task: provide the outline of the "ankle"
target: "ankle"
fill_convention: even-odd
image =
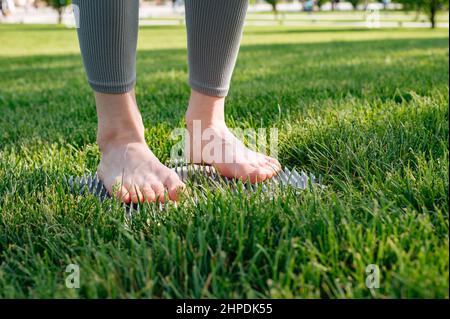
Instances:
[[[217,125],[221,125],[225,123],[224,111],[224,107],[225,97],[216,97],[205,95],[196,91],[192,90],[187,111],[186,110],[185,118],[188,129],[192,126],[194,121],[200,121],[203,127],[213,126]]]
[[[98,123],[97,142],[102,153],[106,152],[111,148],[132,143],[145,143],[144,128],[141,115],[137,107],[134,96],[134,92],[128,92],[130,93],[111,95],[113,94],[107,94],[95,93],[98,118]]]
[[[103,154],[107,152],[111,149],[126,145],[133,143],[145,143],[144,133],[139,132],[132,130],[127,129],[119,131],[99,131],[97,135],[97,141],[100,150]]]

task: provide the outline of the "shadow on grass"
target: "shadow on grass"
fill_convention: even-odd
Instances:
[[[246,126],[277,125],[282,121],[313,110],[318,116],[325,110],[320,106],[331,103],[338,104],[348,98],[357,99],[364,103],[371,101],[388,101],[415,92],[421,95],[430,95],[434,88],[447,88],[448,67],[446,54],[440,54],[439,50],[448,50],[447,38],[433,39],[414,39],[296,44],[247,45],[242,47],[229,98],[227,112],[231,119]],[[0,60],[0,77],[4,80],[0,89],[0,111],[4,114],[0,119],[0,146],[29,141],[35,137],[51,142],[69,143],[79,147],[95,141],[95,127],[96,120],[92,94],[86,83],[80,55],[58,55],[54,56],[11,57]],[[137,95],[146,125],[151,127],[163,122],[172,127],[178,125],[183,117],[188,97],[186,51],[182,49],[169,50],[139,51]]]
[[[288,34],[297,34],[320,33],[346,33],[353,32],[358,33],[365,32],[370,33],[374,31],[372,29],[364,28],[352,27],[354,28],[339,27],[329,28],[325,27],[307,28],[302,28],[286,26],[285,25],[284,29],[272,30],[268,31],[267,29],[262,28],[259,30],[255,29],[245,30],[245,34],[252,35],[265,35]],[[394,30],[398,32],[398,28]]]

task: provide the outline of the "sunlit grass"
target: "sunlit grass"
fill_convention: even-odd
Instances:
[[[448,235],[448,36],[446,30],[385,30],[309,29],[278,27],[247,28],[227,105],[227,121],[231,126],[244,128],[275,127],[279,129],[279,154],[282,164],[322,175],[326,190],[313,189],[299,194],[289,190],[271,199],[228,192],[206,192],[207,199],[159,213],[149,205],[128,224],[118,204],[101,206],[95,198],[73,196],[64,188],[63,177],[95,171],[100,156],[95,141],[96,118],[92,95],[86,83],[74,30],[44,26],[0,26],[0,224],[0,297],[407,297],[448,297],[449,242]],[[175,142],[168,138],[171,130],[182,125],[188,95],[185,35],[181,27],[143,28],[139,40],[137,97],[146,126],[147,141],[161,160],[166,161]],[[381,288],[370,292],[365,285],[365,267],[375,263],[381,268]],[[68,289],[65,285],[65,267],[73,262],[81,268],[81,289]]]

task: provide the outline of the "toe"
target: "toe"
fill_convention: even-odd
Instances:
[[[185,189],[185,184],[181,182],[177,175],[176,177],[172,177],[167,180],[165,184],[165,186],[168,191],[169,199],[173,201],[177,201],[179,193],[184,191]]]
[[[141,187],[141,191],[143,195],[145,202],[154,202],[156,201],[156,197],[155,193],[152,188],[149,184],[147,184]]]
[[[251,177],[251,181],[252,183],[256,183],[261,182],[267,179],[270,172],[265,168],[259,167],[257,168],[256,168],[252,176]]]
[[[265,168],[260,167],[257,165],[243,165],[239,168],[241,168],[240,173],[238,178],[244,181],[248,181],[253,184],[256,183],[260,182],[266,179],[267,177],[267,173],[268,173]]]
[[[144,196],[141,190],[136,186],[135,185],[137,197],[137,202],[135,203],[143,203],[145,200]]]
[[[179,184],[170,186],[167,188],[168,190],[169,199],[173,201],[177,201],[179,198],[179,194],[184,192],[185,190],[185,185],[182,183]]]
[[[229,173],[230,174],[224,175],[231,178],[235,178],[244,181],[242,182],[246,182],[248,181],[252,182],[252,176],[254,176],[257,169],[258,168],[249,164],[244,163],[242,164],[236,164],[232,165],[232,168]]]
[[[130,203],[131,199],[129,192],[125,186],[120,186],[115,193],[116,197],[123,202],[127,204]],[[112,193],[111,191],[110,194]]]
[[[257,162],[257,166],[262,169],[266,175],[266,178],[271,178],[276,175],[280,168],[277,160],[271,158],[270,157],[260,153],[258,153]]]
[[[265,156],[265,157],[267,161],[270,165],[272,167],[275,169],[276,169],[277,172],[281,170],[282,168],[282,167],[278,160],[274,158],[267,156]]]
[[[279,170],[277,167],[272,164],[268,162],[267,161],[264,165],[264,167],[268,173],[268,178],[272,178],[272,177],[276,176]]]
[[[140,202],[143,198],[143,196],[139,189],[138,189],[136,185],[132,184],[129,184],[125,186],[129,192],[129,197],[130,195],[131,202],[136,204]]]
[[[272,178],[272,177],[276,176],[281,169],[280,167],[273,163],[268,161],[266,161],[264,165],[265,168],[268,172],[268,178]]]
[[[260,173],[258,173],[261,179],[263,175],[265,175],[263,180],[259,180],[262,181],[272,177],[276,174],[275,173],[274,169],[270,166],[269,165],[267,161],[263,159],[263,160],[258,163],[258,168]]]
[[[152,188],[155,194],[156,200],[157,201],[164,203],[165,197],[164,199],[164,194],[165,190],[164,185],[160,182],[155,182],[151,184],[151,188]]]

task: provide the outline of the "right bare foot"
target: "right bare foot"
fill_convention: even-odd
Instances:
[[[146,144],[144,136],[144,129],[141,117],[134,98],[134,92],[122,94],[107,94],[95,93],[99,120],[98,125],[98,142],[102,156],[98,169],[98,175],[110,194],[116,196],[124,202],[129,203],[164,201],[166,192],[170,200],[176,201],[178,193],[183,189],[184,185],[176,173],[165,166],[159,161]]]

